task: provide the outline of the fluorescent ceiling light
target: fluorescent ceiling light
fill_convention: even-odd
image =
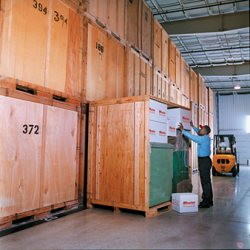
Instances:
[[[241,89],[241,87],[239,86],[234,86],[234,89],[237,90]]]

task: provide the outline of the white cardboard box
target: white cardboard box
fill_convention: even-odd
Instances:
[[[197,194],[187,193],[173,193],[172,196],[172,210],[176,211],[180,213],[189,212],[198,212],[198,196]]]
[[[161,103],[157,101],[150,99],[149,102],[149,108],[150,118],[148,118],[152,121],[155,121],[167,124],[167,104]]]
[[[175,108],[171,109],[168,109],[168,114],[167,112],[168,120],[169,121],[175,121],[175,127],[177,128],[180,122],[181,124],[182,122],[184,130],[191,130],[191,124],[190,126],[191,116],[191,112],[188,110],[180,108]]]
[[[176,125],[176,121],[174,120],[171,121],[169,118],[167,125],[167,136],[175,136],[176,138],[176,128],[177,130]]]
[[[150,120],[149,132],[150,136],[150,142],[165,143],[167,143],[167,124],[158,122],[156,121],[152,121]]]

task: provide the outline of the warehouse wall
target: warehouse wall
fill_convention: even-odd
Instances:
[[[236,138],[237,152],[238,160],[240,164],[247,164],[247,160],[250,159],[250,135],[247,131],[247,116],[250,116],[250,94],[235,94],[228,95],[218,95],[218,107],[217,104],[216,97],[214,97],[216,110],[217,110],[219,105],[219,129],[217,126],[217,122],[216,111],[214,117],[214,124],[215,134],[234,134]]]

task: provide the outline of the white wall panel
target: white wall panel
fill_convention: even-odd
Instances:
[[[238,158],[238,162],[241,164],[247,164],[247,160],[250,159],[250,134],[247,134],[246,130],[246,126],[247,116],[250,116],[250,95],[248,94],[243,95],[243,94],[239,95],[233,94],[235,95],[219,95],[219,134],[234,134],[236,138],[236,146]],[[214,123],[216,123],[216,116],[215,119]],[[218,133],[216,130],[214,134]]]

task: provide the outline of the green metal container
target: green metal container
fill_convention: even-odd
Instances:
[[[149,191],[149,207],[157,205],[170,200],[171,199],[172,191],[173,166],[173,144],[157,143],[150,143],[150,168]]]

